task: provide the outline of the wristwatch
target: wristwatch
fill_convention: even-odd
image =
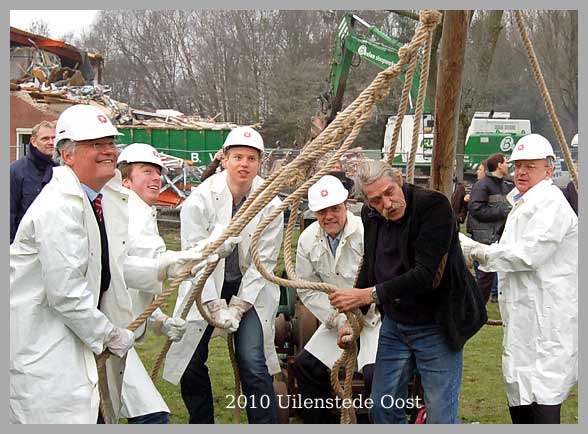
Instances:
[[[379,305],[379,299],[377,293],[375,285],[372,289],[372,302],[376,304],[377,305]]]

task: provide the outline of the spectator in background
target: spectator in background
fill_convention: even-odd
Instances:
[[[33,127],[27,154],[22,158],[10,164],[10,243],[12,243],[21,220],[28,208],[43,188],[52,179],[53,167],[57,165],[52,159],[55,135],[55,122],[43,121]]]
[[[467,223],[467,230],[474,240],[486,244],[491,244],[496,242],[500,239],[511,205],[506,199],[507,194],[511,191],[514,186],[511,182],[504,179],[508,174],[508,164],[504,155],[499,153],[494,153],[486,161],[486,168],[489,173],[475,183],[472,189],[468,206],[469,215]],[[492,301],[497,302],[497,281],[495,273],[487,273],[478,269],[475,263],[479,286],[487,301],[492,294]]]
[[[338,161],[334,163],[332,170],[328,174],[333,176],[340,180],[343,185],[348,191],[351,194],[353,191],[354,182],[353,179],[349,178],[343,168],[341,161]]]
[[[222,148],[217,151],[212,160],[209,164],[203,171],[200,178],[200,182],[204,182],[207,178],[216,173],[216,172],[220,165],[220,172],[224,169],[221,164],[223,157],[223,150]]]
[[[572,180],[570,180],[566,187],[562,191],[568,202],[576,214],[578,216],[578,193],[576,188]],[[575,164],[577,173],[578,171],[578,160],[576,160]]]
[[[457,162],[455,159],[454,163],[453,184],[452,189],[451,202],[452,208],[457,218],[459,224],[464,223],[466,219],[468,210],[467,205],[466,196],[466,192],[465,187],[463,183],[458,181],[456,172]]]

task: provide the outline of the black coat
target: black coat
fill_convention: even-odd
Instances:
[[[474,240],[487,244],[493,243],[499,240],[511,207],[506,198],[508,194],[515,186],[509,181],[489,174],[475,183],[472,189],[468,206],[469,215],[466,227]]]
[[[13,242],[18,226],[25,213],[45,185],[51,180],[52,174],[52,168],[56,165],[48,156],[44,155],[33,146],[29,146],[29,151],[25,157],[13,162],[10,166],[10,243]]]
[[[458,237],[459,229],[449,201],[441,193],[425,189],[406,183],[403,188],[407,207],[405,214],[400,224],[401,260],[407,271],[385,282],[376,282],[374,272],[376,239],[380,220],[369,216],[370,207],[364,205],[362,212],[362,219],[364,226],[364,257],[356,284],[357,288],[366,288],[382,283],[384,291],[380,304],[396,303],[400,309],[404,305],[409,309],[415,309],[415,300],[426,298],[434,307],[435,322],[440,325],[447,339],[449,346],[455,350],[461,349],[467,340],[477,332],[487,321],[485,302],[474,278],[466,266]]]

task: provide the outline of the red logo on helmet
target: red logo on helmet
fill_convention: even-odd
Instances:
[[[519,144],[517,148],[519,150],[523,150],[524,148],[524,144]]]
[[[244,133],[244,137],[248,137],[247,138],[251,137],[251,133],[247,131],[245,132]]]
[[[327,197],[329,193],[328,194],[328,190],[324,189],[325,190],[321,190],[321,197]]]
[[[98,115],[97,118],[101,123],[107,123],[108,121],[106,117],[107,116],[102,115]]]

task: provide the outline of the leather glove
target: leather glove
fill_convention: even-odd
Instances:
[[[209,301],[205,304],[212,318],[215,322],[219,323],[221,328],[228,329],[232,324],[232,320],[233,318],[227,307],[226,300],[222,299],[217,299]]]
[[[135,340],[135,336],[133,332],[127,329],[115,327],[113,329],[105,339],[104,343],[108,350],[116,356],[121,358],[125,356],[129,349],[131,349],[133,345]]]
[[[181,340],[186,331],[187,326],[186,321],[178,317],[169,317],[164,314],[160,315],[153,324],[152,329],[155,335],[165,335],[169,340],[173,342],[177,342]]]
[[[226,258],[233,250],[242,240],[242,238],[240,235],[235,237],[230,237],[222,244],[217,249],[215,253],[218,254],[219,258]],[[227,228],[220,224],[216,224],[207,240],[207,243],[211,243],[215,241],[223,234],[226,229]]]
[[[173,278],[179,274],[185,264],[191,261],[201,259],[202,257],[201,250],[198,248],[191,248],[191,249],[180,251],[173,251],[169,250],[161,253],[159,257],[158,272],[158,278],[161,282],[167,278]]]
[[[243,300],[236,296],[232,296],[229,305],[228,309],[232,316],[231,322],[231,326],[228,331],[235,332],[238,328],[241,320],[244,313],[249,310],[252,306],[252,304]]]

